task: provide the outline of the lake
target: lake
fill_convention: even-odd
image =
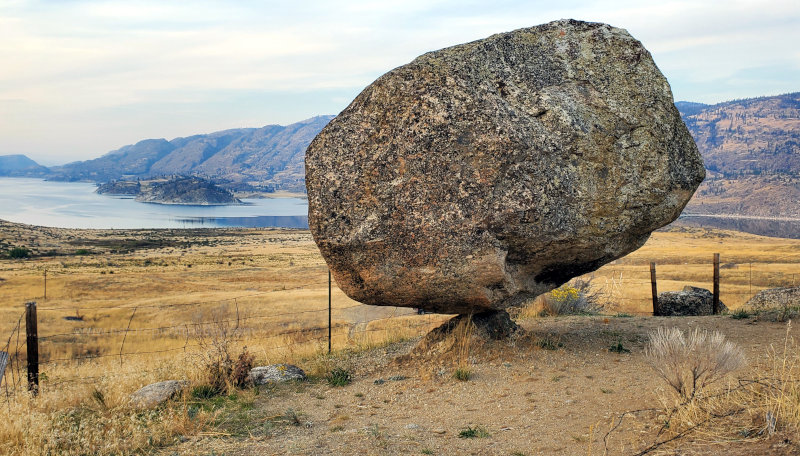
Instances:
[[[307,200],[302,198],[281,198],[245,199],[246,206],[182,206],[139,203],[128,197],[101,195],[94,193],[96,186],[90,183],[50,182],[39,179],[19,178],[0,178],[0,219],[34,225],[68,228],[198,228],[229,227],[263,227],[308,228],[307,211]],[[688,216],[683,216],[672,225],[728,229],[766,236],[800,239],[800,222],[757,219],[740,219]]]
[[[52,227],[105,229],[158,228],[260,227],[307,228],[307,200],[303,198],[284,198],[242,199],[247,205],[233,206],[180,206],[136,202],[133,198],[96,194],[96,185],[89,183],[55,182],[26,178],[0,178],[0,219],[13,222]]]
[[[744,232],[763,236],[796,239],[800,239],[800,221],[794,220],[777,220],[758,218],[736,218],[692,215],[682,216],[670,225],[678,226],[714,228]]]

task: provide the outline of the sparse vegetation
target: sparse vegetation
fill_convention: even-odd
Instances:
[[[229,318],[229,312],[223,307],[210,315],[210,318],[206,321],[195,323],[194,332],[200,350],[198,356],[207,373],[208,384],[219,394],[229,392],[235,388],[243,387],[246,383],[248,374],[253,365],[254,358],[244,346],[235,361],[231,354],[234,344],[240,340],[241,333],[238,321],[234,324]]]
[[[12,259],[21,259],[30,257],[31,251],[24,247],[12,247],[8,252],[8,257]]]
[[[341,367],[337,367],[332,370],[326,377],[326,381],[332,386],[341,387],[345,386],[351,383],[352,377],[349,371]]]
[[[567,315],[592,315],[603,311],[603,294],[593,288],[593,278],[579,277],[568,283],[536,298],[524,308],[520,310],[518,318],[526,319],[537,316],[541,317]]]
[[[609,348],[609,351],[612,352],[620,354],[626,353],[630,353],[631,351],[623,346],[621,339],[614,344]]]
[[[461,438],[469,439],[474,438],[486,438],[491,437],[489,433],[484,427],[480,426],[475,426],[474,428],[471,426],[468,427],[460,430],[458,435]]]
[[[548,336],[536,340],[536,344],[539,348],[547,350],[556,350],[559,348],[563,347],[563,343],[552,338]]]
[[[751,316],[750,312],[746,309],[742,308],[740,308],[730,314],[731,318],[738,320],[745,319],[749,318]]]
[[[460,381],[468,381],[472,378],[473,374],[469,368],[465,367],[459,367],[455,369],[453,376],[456,379]]]
[[[732,372],[742,367],[746,362],[741,349],[730,341],[726,341],[724,336],[717,332],[711,333],[697,328],[686,335],[679,329],[674,327],[670,328],[660,327],[657,331],[650,333],[646,353],[646,358],[652,367],[683,400],[690,401],[703,392],[706,387]]]

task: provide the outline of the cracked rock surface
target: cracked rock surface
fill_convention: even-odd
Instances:
[[[352,298],[365,304],[415,307],[442,313],[466,313],[506,309],[639,248],[654,230],[675,220],[705,175],[702,160],[673,103],[670,87],[643,45],[624,30],[604,24],[562,20],[428,53],[383,75],[370,85],[312,141],[305,156],[310,229],[340,288]]]

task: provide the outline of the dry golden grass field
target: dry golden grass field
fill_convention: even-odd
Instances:
[[[0,222],[0,251],[23,245],[34,254],[30,259],[0,259],[0,350],[5,345],[14,358],[0,389],[0,454],[350,454],[635,454],[651,444],[676,436],[675,440],[652,449],[650,454],[717,454],[723,443],[734,446],[731,454],[796,454],[800,416],[796,349],[787,338],[787,323],[725,317],[651,318],[649,262],[656,261],[659,291],[678,290],[686,284],[711,288],[713,253],[721,254],[721,300],[731,309],[739,309],[757,290],[800,282],[800,241],[694,228],[675,228],[655,233],[643,248],[591,274],[593,289],[600,293],[605,308],[600,316],[536,317],[535,310],[519,314],[524,334],[502,342],[487,343],[476,336],[441,349],[395,360],[412,348],[416,339],[449,318],[441,315],[418,315],[410,309],[371,307],[352,302],[333,285],[333,355],[327,356],[327,269],[307,231],[260,229],[175,230],[72,230],[36,227]],[[732,387],[714,406],[673,407],[675,400],[647,364],[643,353],[648,332],[662,325],[719,330],[745,350],[750,366],[715,385],[715,394]],[[300,364],[313,378],[308,383],[258,390],[232,390],[231,394],[209,398],[187,392],[183,399],[151,411],[137,411],[128,404],[127,395],[145,384],[166,379],[189,379],[194,392],[208,380],[204,364],[210,346],[223,335],[235,357],[245,345],[258,364],[286,361]],[[41,394],[34,399],[24,392],[24,318],[20,323],[25,301],[37,301],[42,375]],[[780,422],[774,434],[760,433],[766,411],[781,403]],[[323,380],[336,367],[353,374],[352,384],[335,388]],[[784,378],[779,389],[756,392],[740,386],[743,379],[772,385],[775,378]],[[456,368],[473,374],[467,382],[452,378]],[[615,343],[632,352],[609,352]],[[720,418],[722,409],[740,411]],[[675,419],[664,418],[675,408]],[[473,430],[473,438],[458,435]]]

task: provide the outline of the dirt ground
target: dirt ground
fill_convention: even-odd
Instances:
[[[646,362],[643,352],[648,333],[660,326],[676,326],[684,330],[698,328],[721,332],[744,349],[750,366],[737,373],[740,378],[747,378],[751,370],[763,363],[770,345],[783,346],[787,324],[726,317],[575,317],[535,318],[522,323],[525,333],[507,340],[470,348],[468,368],[474,373],[469,382],[454,379],[454,361],[425,355],[398,362],[396,358],[413,350],[414,340],[351,356],[345,364],[355,372],[352,384],[336,388],[321,380],[266,389],[238,416],[221,420],[218,433],[196,437],[163,453],[184,455],[339,454],[391,455],[402,454],[547,455],[634,455],[669,435],[655,436],[663,419],[663,399],[672,400],[663,382]],[[729,429],[696,433],[652,450],[649,454],[698,455],[800,454],[799,437],[786,430],[773,436],[735,443],[739,420],[732,421]],[[613,353],[609,348],[620,343],[631,353]],[[459,437],[470,428],[477,431],[474,438]],[[789,334],[796,339],[800,332],[792,326]],[[726,387],[725,380],[716,385],[716,390]]]

